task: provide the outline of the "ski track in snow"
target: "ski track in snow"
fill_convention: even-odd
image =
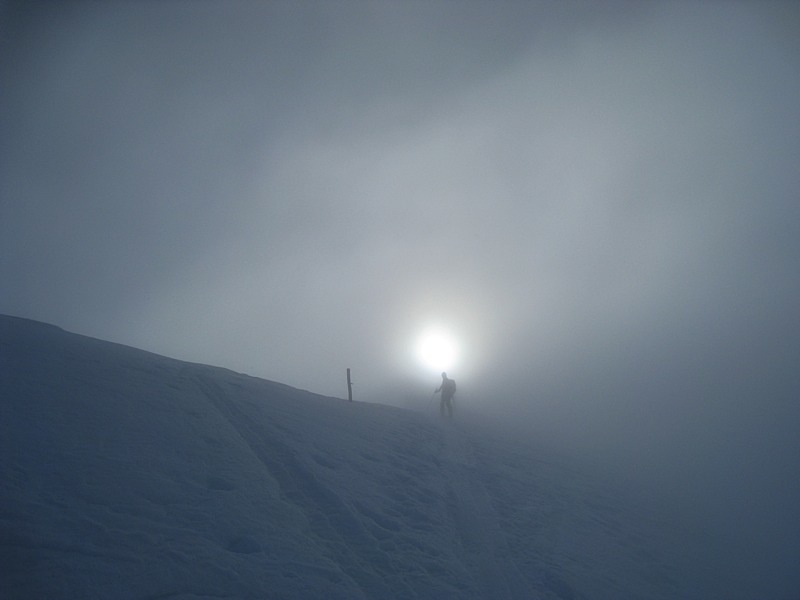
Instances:
[[[672,526],[642,512],[567,463],[462,418],[451,421],[392,407],[328,398],[213,367],[190,364],[67,333],[52,326],[0,316],[0,437],[0,473],[4,482],[0,499],[1,598],[169,599],[232,598],[520,599],[575,600],[748,597],[746,591],[696,586],[691,569],[699,554],[670,535]]]
[[[471,570],[479,574],[479,589],[482,597],[493,597],[524,598],[529,591],[524,579],[513,564],[503,561],[501,557],[508,553],[500,532],[499,523],[487,491],[477,475],[475,462],[465,436],[458,431],[455,423],[445,422],[443,429],[443,447],[442,458],[446,468],[445,476],[449,487],[447,497],[451,504],[455,522],[460,533],[465,563],[469,565]]]

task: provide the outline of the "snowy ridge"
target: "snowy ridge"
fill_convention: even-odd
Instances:
[[[64,332],[58,328],[11,317],[0,317],[0,464],[3,482],[0,519],[3,598],[438,598],[523,598],[560,599],[705,597],[681,574],[679,553],[665,540],[664,526],[641,517],[587,477],[468,422],[444,423],[431,416],[387,406],[333,399],[209,366],[187,363]]]

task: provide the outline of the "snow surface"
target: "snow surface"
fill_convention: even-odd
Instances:
[[[3,483],[0,504],[0,597],[17,599],[294,598],[452,598],[627,599],[755,597],[735,581],[708,574],[702,547],[687,543],[685,524],[673,521],[597,477],[527,441],[460,415],[456,422],[442,421],[434,414],[322,396],[218,368],[184,362],[65,332],[57,327],[11,317],[0,317],[0,465]]]

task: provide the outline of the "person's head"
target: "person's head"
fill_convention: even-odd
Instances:
[[[446,372],[442,372],[442,374],[441,374],[443,379],[446,379],[447,377]]]

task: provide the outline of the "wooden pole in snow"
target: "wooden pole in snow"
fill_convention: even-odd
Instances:
[[[350,368],[347,368],[347,379],[348,395],[348,399],[351,403],[352,401],[352,385],[351,381]]]

